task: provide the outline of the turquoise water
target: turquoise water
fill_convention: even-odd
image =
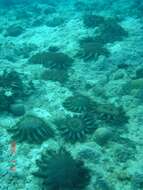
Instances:
[[[116,190],[143,190],[143,126],[143,42],[143,1],[135,0],[128,1],[124,0],[89,0],[54,0],[30,0],[0,0],[0,107],[0,190]]]

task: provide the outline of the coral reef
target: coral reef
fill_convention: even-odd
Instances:
[[[57,119],[56,124],[58,128],[58,129],[65,140],[70,142],[73,143],[78,142],[76,141],[81,141],[85,140],[88,134],[92,134],[97,127],[97,122],[95,116],[88,114],[84,114],[80,115],[71,117],[68,116],[64,119],[58,120]]]
[[[0,0],[0,20],[1,24],[0,31],[0,127],[1,134],[0,141],[0,190],[31,190],[97,190],[143,190],[143,156],[142,146],[143,134],[143,51],[143,1],[139,0],[128,1],[122,0],[73,0],[69,1],[63,0]]]
[[[12,139],[16,140],[18,142],[23,142],[23,141],[34,144],[38,144],[43,142],[43,141],[48,139],[54,135],[54,133],[49,123],[48,125],[45,121],[38,117],[33,115],[26,115],[17,122],[14,126],[9,129],[8,128],[8,132],[13,133]]]
[[[65,99],[65,101],[63,103],[64,108],[68,110],[69,111],[75,112],[78,113],[87,112],[91,112],[95,109],[96,105],[96,103],[91,100],[88,96],[85,96],[80,94],[76,94],[74,95],[69,97]]]
[[[51,151],[48,150],[46,153],[41,156],[41,160],[37,160],[37,164],[39,168],[38,172],[33,173],[35,176],[43,178],[43,189],[46,190],[73,190],[83,190],[89,184],[90,180],[90,173],[89,169],[84,166],[84,162],[83,161],[74,159],[69,152],[62,148],[58,151],[57,152]]]

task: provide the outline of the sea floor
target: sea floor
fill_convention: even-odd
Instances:
[[[1,79],[5,72],[16,71],[22,80],[24,86],[23,95],[14,96],[14,105],[20,104],[23,108],[13,109],[11,105],[0,106],[0,129],[1,133],[0,140],[0,190],[42,190],[42,179],[37,178],[31,174],[37,169],[36,161],[40,156],[42,151],[48,148],[56,150],[61,146],[66,148],[75,159],[82,159],[91,172],[91,180],[86,190],[143,190],[143,73],[143,3],[138,4],[135,0],[130,2],[119,0],[114,1],[110,0],[106,2],[100,0],[87,2],[86,0],[76,1],[50,1],[47,3],[42,0],[25,4],[19,3],[8,7],[3,5],[0,11],[0,94],[5,87],[5,95],[8,100],[13,96],[12,91],[14,87],[9,86],[11,79],[8,84],[4,86]],[[122,116],[117,114],[117,122],[111,124],[112,120],[108,122],[102,120],[98,121],[98,128],[82,142],[71,143],[70,139],[66,140],[62,138],[54,123],[55,120],[65,117],[71,117],[78,115],[64,107],[64,102],[68,97],[72,96],[76,98],[76,94],[81,94],[92,99],[100,105],[106,105],[110,107],[105,110],[106,117],[114,115],[114,108],[122,107],[128,119],[122,127]],[[26,115],[33,115],[41,118],[46,122],[50,122],[56,135],[40,144],[30,144],[26,142],[16,142],[11,140],[11,135],[8,131]],[[108,37],[108,42],[101,45],[99,40],[94,50],[84,46],[94,42],[100,31],[104,25],[96,22],[94,27],[93,21],[84,19],[89,16],[97,15],[108,20],[115,22],[128,34],[122,38],[118,28],[115,35],[113,29]],[[43,58],[37,56],[33,62],[32,57],[40,52],[50,52],[54,53],[61,52],[71,58],[72,62],[70,66],[64,70],[64,74],[54,65],[55,69],[48,67],[49,61],[43,63]],[[108,129],[107,134],[102,133],[102,129]],[[0,104],[4,104],[1,96],[0,98]],[[8,111],[4,107],[10,107]],[[116,34],[117,40],[113,39]],[[3,82],[7,83],[6,78]],[[23,113],[20,109],[24,109]]]

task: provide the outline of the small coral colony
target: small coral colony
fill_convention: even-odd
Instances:
[[[118,20],[88,13],[82,17],[85,28],[92,29],[98,27],[99,31],[97,35],[86,36],[78,40],[79,48],[76,54],[72,56],[65,53],[55,46],[50,46],[47,51],[41,51],[34,53],[29,56],[25,52],[28,61],[26,62],[30,65],[41,65],[43,68],[43,72],[41,76],[42,80],[58,82],[63,86],[69,89],[73,94],[62,101],[62,106],[67,114],[60,118],[55,119],[52,123],[49,123],[39,116],[26,113],[24,106],[22,102],[27,101],[29,97],[36,93],[36,89],[32,81],[28,79],[25,81],[24,76],[15,70],[4,70],[0,76],[0,112],[9,112],[9,113],[19,117],[19,121],[13,126],[8,129],[9,134],[11,134],[11,138],[20,144],[21,143],[38,144],[40,147],[42,143],[50,138],[60,138],[66,145],[74,145],[77,143],[83,143],[91,139],[95,131],[99,129],[102,124],[107,124],[113,133],[107,133],[110,135],[115,134],[111,140],[115,141],[114,137],[117,133],[118,129],[120,135],[122,127],[128,122],[129,118],[122,105],[114,105],[109,102],[103,103],[95,100],[95,98],[71,86],[68,82],[70,77],[70,73],[75,63],[75,60],[82,59],[84,63],[88,64],[88,62],[93,60],[97,61],[100,55],[107,57],[111,56],[106,44],[122,40],[128,36],[128,32],[120,25]],[[85,189],[91,180],[91,172],[90,170],[81,159],[74,158],[70,152],[63,146],[56,150],[50,149],[46,150],[41,154],[41,158],[36,161],[38,170],[32,174],[43,179],[43,184],[42,186],[44,190],[77,190]],[[20,35],[24,32],[22,27],[13,25],[8,27],[5,36],[15,37]],[[64,19],[56,19],[47,23],[46,24],[50,27],[54,27],[63,23]],[[105,143],[106,139],[103,138],[103,140],[99,139],[99,144],[101,145]]]

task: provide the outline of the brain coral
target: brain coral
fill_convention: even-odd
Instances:
[[[37,160],[37,164],[39,168],[38,172],[33,173],[35,176],[43,178],[43,189],[46,190],[83,190],[89,184],[90,180],[90,173],[89,169],[84,166],[84,162],[83,161],[74,159],[69,152],[68,153],[65,149],[61,149],[57,152],[53,151],[49,151],[45,152],[46,153],[41,156],[41,160]]]
[[[33,115],[28,115],[26,116],[25,116],[21,119],[20,120],[15,126],[8,130],[8,131],[13,133],[12,139],[13,139],[19,142],[25,141],[29,143],[35,144],[36,143],[42,143],[43,141],[48,139],[48,138],[53,136],[53,130],[49,127],[47,123],[40,118]]]
[[[57,121],[56,126],[57,124],[58,129],[65,140],[70,142],[73,143],[77,142],[78,141],[83,141],[87,136],[89,134],[93,133],[93,132],[97,127],[96,119],[95,116],[88,114],[82,114],[82,115],[70,117],[68,117],[62,120]]]

